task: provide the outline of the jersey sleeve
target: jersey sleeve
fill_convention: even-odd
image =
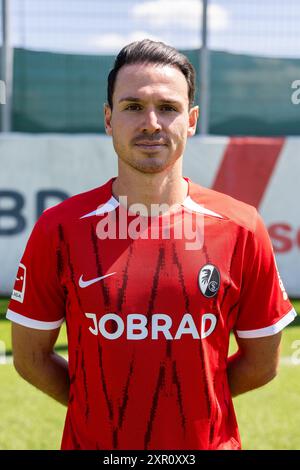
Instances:
[[[244,256],[245,261],[243,272],[243,278],[240,297],[240,305],[237,320],[234,328],[237,335],[242,338],[255,338],[269,336],[277,333],[292,321],[297,315],[292,305],[289,300],[278,271],[272,245],[266,228],[259,214],[257,214],[257,221],[255,231],[249,233]]]
[[[65,312],[65,298],[63,289],[58,277],[57,266],[57,260],[55,244],[52,234],[47,222],[47,210],[40,218],[36,224],[30,236],[19,266],[6,317],[10,320],[21,325],[35,329],[48,330],[58,328],[64,320]]]

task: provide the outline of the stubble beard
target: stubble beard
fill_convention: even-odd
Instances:
[[[155,157],[146,157],[144,158],[146,159],[142,160],[135,159],[131,161],[127,161],[127,162],[131,167],[140,172],[144,174],[152,174],[159,173],[163,171],[169,167],[171,165],[166,161],[162,161],[160,160]]]
[[[159,173],[165,170],[172,165],[175,161],[171,161],[170,157],[163,158],[163,157],[157,154],[147,155],[140,156],[134,155],[134,151],[129,158],[127,152],[124,156],[124,152],[119,152],[118,155],[121,160],[127,165],[139,172],[145,174],[152,174]]]

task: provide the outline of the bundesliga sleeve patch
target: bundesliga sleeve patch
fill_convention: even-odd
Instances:
[[[25,291],[26,281],[26,267],[21,262],[18,269],[18,270],[14,287],[11,298],[21,303],[23,303]]]
[[[205,297],[210,298],[215,296],[219,290],[220,286],[220,275],[219,271],[215,266],[211,264],[207,264],[202,267],[199,273],[198,281],[200,290]]]

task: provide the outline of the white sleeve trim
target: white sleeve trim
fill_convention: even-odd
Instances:
[[[63,323],[64,319],[64,318],[61,319],[57,321],[51,322],[47,322],[35,320],[32,319],[19,314],[9,309],[8,309],[6,314],[6,318],[16,323],[30,328],[42,330],[50,330],[59,328],[62,323]]]
[[[293,307],[284,317],[282,317],[279,321],[273,325],[264,328],[252,330],[236,330],[237,336],[241,338],[256,338],[270,336],[275,334],[282,330],[286,326],[294,320],[297,314]]]

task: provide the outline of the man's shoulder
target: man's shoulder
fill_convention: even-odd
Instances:
[[[101,186],[72,196],[60,203],[45,210],[40,218],[40,223],[46,222],[50,226],[62,223],[65,225],[67,223],[71,223],[80,219],[106,202],[111,198],[111,191],[112,179]]]
[[[234,223],[250,231],[254,232],[256,227],[258,214],[256,208],[244,202],[223,193],[204,187],[190,181],[190,195],[193,200],[200,205],[220,215],[224,219],[230,220]]]

